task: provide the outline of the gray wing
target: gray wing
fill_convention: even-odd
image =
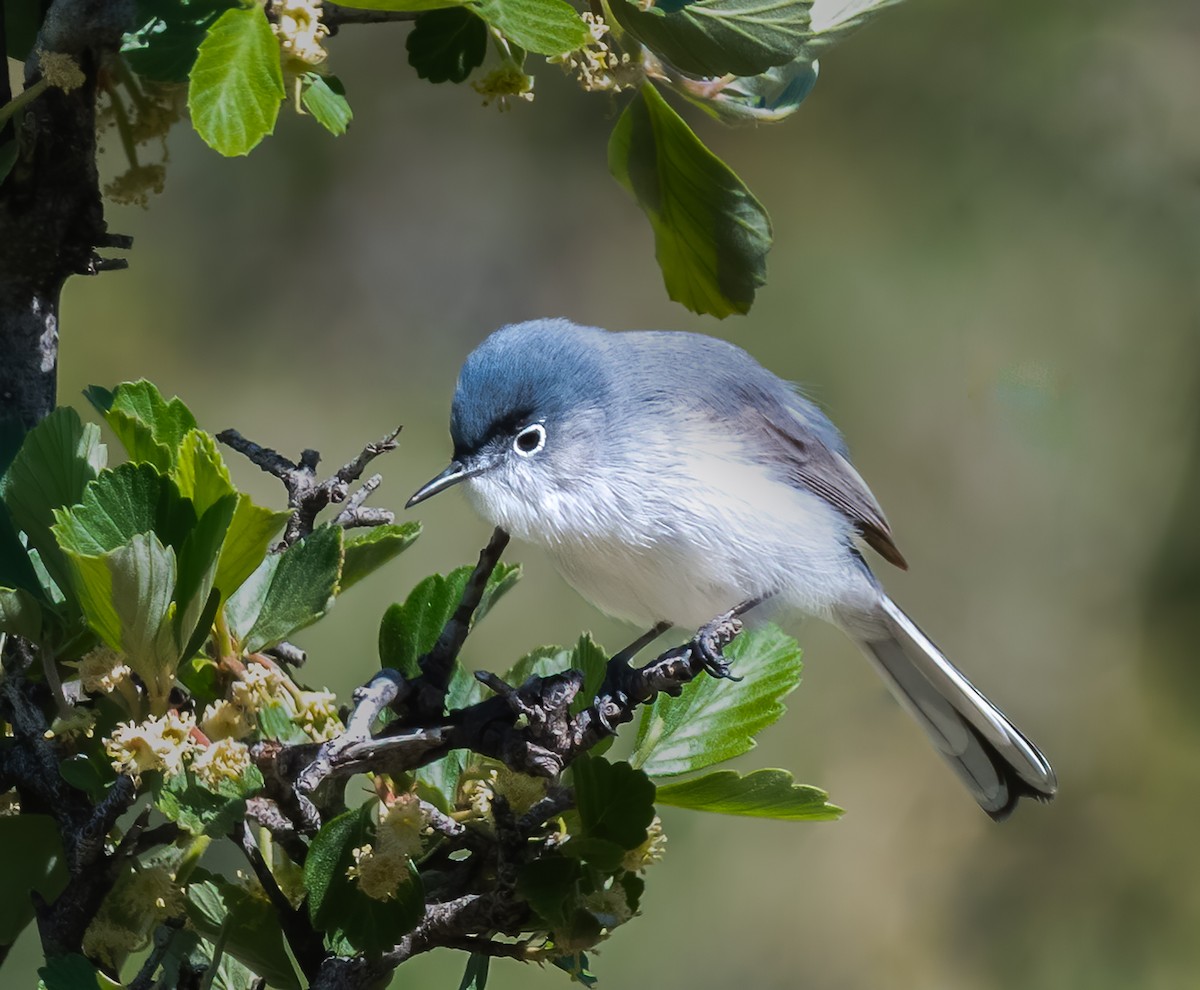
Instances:
[[[818,407],[735,345],[715,338],[680,332],[645,332],[609,335],[610,345],[621,349],[621,380],[639,402],[656,401],[670,407],[689,406],[708,414],[721,423],[739,422],[747,436],[757,436],[774,455],[787,480],[814,493],[847,517],[868,544],[887,560],[905,570],[908,565],[893,540],[890,527],[877,501],[848,459],[846,447],[836,428]]]
[[[757,421],[760,431],[774,449],[787,475],[792,482],[809,490],[833,506],[850,520],[866,542],[887,561],[902,569],[908,569],[907,562],[895,543],[884,513],[863,479],[842,452],[828,447],[819,433],[792,410],[789,416],[763,415],[748,407],[747,414]]]

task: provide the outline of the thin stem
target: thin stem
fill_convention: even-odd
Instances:
[[[0,127],[1,129],[16,112],[39,96],[50,85],[46,79],[42,78],[24,90],[0,108]]]

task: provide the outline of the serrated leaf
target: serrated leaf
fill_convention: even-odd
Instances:
[[[610,763],[604,757],[584,755],[572,764],[573,781],[581,829],[578,838],[574,835],[563,847],[563,853],[572,854],[571,846],[581,839],[613,845],[616,851],[615,857],[604,852],[601,856],[590,850],[583,857],[606,869],[616,869],[625,851],[637,848],[646,840],[648,828],[654,817],[655,786],[643,771],[623,762]]]
[[[180,440],[169,473],[183,497],[190,499],[197,514],[202,515],[217,501],[229,495],[236,495],[237,491],[213,437],[200,429],[189,429]]]
[[[422,530],[419,522],[410,522],[402,524],[386,524],[373,527],[364,534],[348,535],[345,539],[345,555],[340,586],[342,592],[394,558],[414,543]]]
[[[337,590],[342,561],[342,529],[331,525],[324,525],[280,554],[269,555],[226,604],[226,616],[233,632],[246,652],[256,652],[277,643],[320,618],[331,605]]]
[[[732,770],[717,771],[695,779],[658,786],[657,803],[708,812],[794,821],[820,821],[837,819],[842,813],[842,809],[828,803],[826,792],[815,787],[796,784],[791,773],[778,769],[762,769],[743,776]]]
[[[304,73],[302,81],[301,99],[304,106],[319,124],[333,135],[338,136],[345,134],[353,118],[353,112],[346,98],[344,85],[337,76],[323,76],[314,72]]]
[[[67,885],[68,875],[57,824],[50,816],[24,813],[14,816],[0,817],[0,874],[4,879],[4,895],[0,900],[0,946],[11,944],[34,917],[34,907],[29,894],[35,890],[48,902],[53,902]]]
[[[84,394],[103,415],[122,443],[131,461],[150,463],[164,473],[169,470],[186,435],[197,427],[195,418],[178,396],[166,401],[155,385],[145,380],[119,384],[113,393],[96,386],[89,387]]]
[[[486,22],[499,31],[511,42],[530,52],[548,56],[559,56],[583,47],[591,40],[590,31],[576,10],[563,0],[477,0],[472,7]]]
[[[631,762],[652,777],[669,776],[696,771],[744,753],[755,745],[753,736],[778,719],[786,711],[781,699],[797,687],[801,673],[801,652],[795,641],[771,624],[744,631],[724,652],[740,681],[701,676],[685,685],[677,699],[661,694],[651,707],[644,709]]]
[[[284,93],[279,46],[262,6],[254,4],[225,11],[208,29],[189,74],[189,109],[194,127],[202,139],[213,149],[226,156],[245,155],[273,131]]]
[[[448,82],[461,83],[482,63],[487,52],[488,32],[486,23],[468,8],[455,7],[420,14],[406,40],[407,60],[420,77],[434,83]]]
[[[761,204],[728,166],[707,149],[678,115],[665,102],[652,85],[646,83],[620,117],[608,144],[609,171],[634,197],[650,221],[655,234],[656,254],[669,296],[695,312],[720,317],[749,311],[758,287],[765,283],[766,256],[772,241],[770,222]]]
[[[73,587],[91,629],[110,647],[127,655],[127,663],[146,683],[153,699],[164,700],[170,688],[181,652],[172,628],[172,597],[176,580],[176,558],[173,548],[163,546],[154,533],[140,533],[113,551],[98,555],[67,552]]]
[[[446,624],[458,607],[473,568],[465,565],[444,576],[436,574],[423,579],[410,593],[404,603],[395,603],[388,608],[381,622],[379,638],[379,649],[382,666],[398,670],[408,678],[419,675],[418,659],[433,647]],[[514,586],[520,575],[520,566],[500,563],[493,571],[472,621],[472,626],[480,621],[499,598]]]
[[[80,501],[88,484],[99,475],[107,459],[107,450],[100,442],[99,428],[92,424],[84,425],[73,409],[63,407],[55,410],[30,431],[3,478],[2,486],[3,498],[13,523],[25,533],[32,547],[37,549],[50,576],[63,587],[66,583],[67,571],[56,540],[51,532],[55,511],[75,504]]]
[[[62,955],[47,958],[46,965],[38,969],[39,987],[45,990],[121,990],[121,985],[97,970],[87,958],[79,954]]]
[[[300,990],[301,985],[290,960],[278,914],[269,902],[254,895],[243,886],[201,869],[195,869],[186,891],[187,918],[200,934],[214,942],[224,934],[223,949],[252,970],[258,976],[265,978],[271,986],[287,990]]]
[[[63,551],[97,556],[123,546],[135,535],[154,531],[164,535],[170,521],[178,518],[179,509],[167,509],[166,502],[181,499],[175,486],[152,465],[128,463],[103,473],[86,487],[76,506],[55,511],[54,535]],[[195,522],[194,514],[187,524],[177,527],[183,532],[172,532],[167,541],[174,537],[181,543]]]
[[[216,789],[207,786],[189,770],[169,776],[158,778],[153,788],[155,806],[166,817],[194,835],[207,835],[218,837],[226,834],[245,814],[246,800],[262,789],[264,782],[261,774],[256,767],[250,766],[237,780],[222,779]]]
[[[609,7],[620,26],[678,69],[694,75],[716,77],[727,75],[752,76],[796,59],[809,35],[811,0],[666,0],[642,10],[633,0],[614,0]]]

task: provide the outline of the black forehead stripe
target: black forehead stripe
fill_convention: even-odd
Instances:
[[[482,438],[474,445],[469,448],[460,449],[455,452],[459,455],[468,455],[476,453],[491,442],[499,438],[506,438],[513,434],[533,416],[534,410],[530,407],[525,407],[508,413],[492,421],[486,429]]]

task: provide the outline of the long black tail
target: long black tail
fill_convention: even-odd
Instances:
[[[999,822],[1008,816],[1023,795],[1048,801],[1057,791],[1056,773],[1035,745],[997,708],[964,677],[912,621],[887,596],[881,596],[880,613],[886,633],[857,641],[884,677],[900,703],[913,714],[986,813]]]

